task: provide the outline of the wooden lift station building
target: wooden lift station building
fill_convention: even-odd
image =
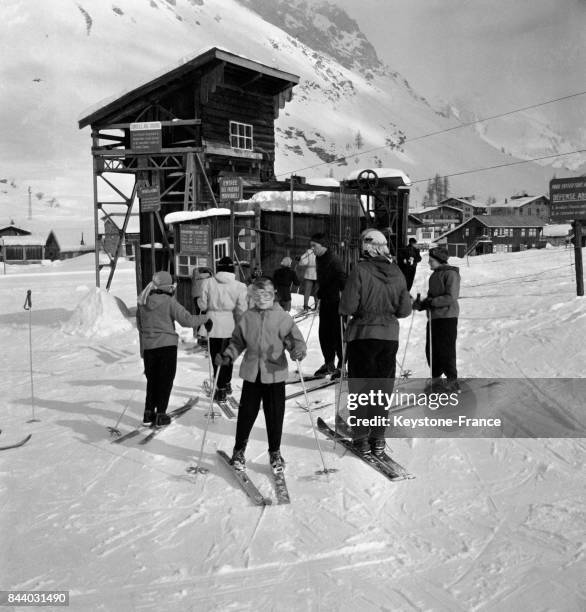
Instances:
[[[213,266],[224,254],[262,268],[269,258],[272,267],[279,255],[308,248],[308,234],[326,230],[336,251],[354,247],[361,229],[372,225],[387,228],[391,245],[406,241],[408,188],[402,177],[379,182],[371,176],[357,177],[336,187],[309,186],[298,176],[285,181],[275,181],[275,119],[289,100],[300,77],[218,48],[212,48],[131,91],[88,112],[79,120],[79,128],[91,127],[96,245],[98,220],[106,217],[119,232],[120,244],[124,240],[135,200],[139,202],[140,235],[135,247],[137,293],[148,283],[157,269],[166,269],[178,278],[178,300],[191,310],[190,277],[193,266]],[[261,214],[262,206],[242,205],[242,201],[261,191],[291,191],[291,209]],[[328,204],[306,214],[295,214],[294,190],[313,190],[331,193]],[[111,285],[120,249],[110,249],[108,264],[100,263],[96,249],[96,285],[100,287],[100,268],[109,267],[107,289]],[[278,253],[266,250],[278,243]],[[268,237],[264,251],[261,244]]]

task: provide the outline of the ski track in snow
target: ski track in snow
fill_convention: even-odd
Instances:
[[[200,402],[145,446],[137,444],[143,435],[114,446],[108,432],[127,407],[118,427],[123,433],[135,427],[141,418],[145,384],[134,331],[95,340],[62,334],[61,327],[76,304],[63,302],[84,274],[40,274],[2,277],[0,340],[11,349],[0,354],[0,365],[8,375],[0,383],[5,405],[2,436],[33,432],[27,446],[0,454],[0,545],[5,553],[0,563],[1,588],[71,589],[72,610],[299,610],[459,610],[557,609],[582,610],[586,599],[583,487],[584,440],[575,439],[391,439],[393,456],[415,474],[417,479],[392,484],[324,438],[320,442],[327,466],[340,470],[327,476],[314,474],[321,466],[307,412],[288,402],[283,443],[291,505],[254,507],[216,457],[216,448],[232,449],[235,422],[222,417],[210,422],[202,463],[211,472],[189,477],[184,468],[198,459],[208,405],[199,389],[209,370],[205,355],[180,349],[172,406],[179,406],[191,395],[200,394]],[[567,251],[551,251],[472,260],[469,268],[461,263],[463,301],[458,348],[460,370],[477,375],[527,378],[526,394],[564,415],[564,400],[556,389],[531,384],[531,377],[580,376],[583,372],[584,304],[572,296],[572,285],[543,271],[567,262]],[[248,460],[251,477],[264,495],[275,496],[267,460],[264,418],[260,416],[251,436]],[[402,340],[413,322],[408,350],[401,345],[398,354],[415,376],[425,377],[423,317],[417,314],[400,322]],[[27,314],[20,310],[27,287],[33,286],[32,325],[36,423],[27,424],[31,409]],[[321,362],[315,324],[303,371],[312,372]],[[133,305],[133,278],[124,273],[112,292]],[[424,286],[429,273],[421,265],[415,285]],[[315,399],[334,397],[334,391],[315,391]],[[309,330],[310,319],[299,324],[303,334]],[[333,407],[322,412],[330,420]]]

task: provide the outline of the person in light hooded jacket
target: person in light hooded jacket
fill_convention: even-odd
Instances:
[[[143,425],[167,425],[170,420],[166,412],[176,372],[177,358],[178,335],[175,330],[175,322],[185,327],[198,327],[203,324],[209,332],[212,328],[213,324],[206,315],[192,315],[174,299],[175,286],[171,276],[167,271],[157,271],[152,280],[138,297],[136,318],[139,334],[140,352],[144,362],[144,370],[147,380],[145,405],[143,421]]]
[[[361,235],[362,258],[350,273],[342,294],[339,309],[341,315],[351,316],[346,329],[349,388],[351,393],[369,393],[373,384],[386,393],[392,393],[394,383],[399,334],[399,318],[407,317],[411,312],[411,300],[403,273],[390,257],[386,238],[379,230],[369,229]],[[357,406],[352,412],[353,419],[349,419],[354,446],[362,454],[372,453],[383,457],[385,446],[385,425],[364,425],[358,420],[388,416],[382,405]]]
[[[250,434],[262,402],[267,432],[270,465],[275,471],[284,469],[285,462],[280,452],[285,406],[285,382],[288,376],[288,364],[285,350],[289,351],[292,358],[299,361],[306,356],[306,345],[303,337],[292,317],[275,302],[275,290],[272,280],[267,277],[260,277],[251,284],[251,292],[255,305],[244,313],[235,328],[230,343],[222,354],[216,357],[216,366],[230,367],[234,360],[244,351],[240,372],[243,382],[237,421],[235,441],[231,463],[236,469],[245,470],[245,452]]]
[[[247,288],[245,284],[236,280],[234,263],[230,257],[224,257],[217,263],[215,276],[203,281],[201,295],[198,299],[198,304],[202,312],[206,312],[213,323],[213,328],[210,334],[210,357],[214,366],[214,377],[217,369],[214,359],[227,347],[236,323],[248,307],[247,296]],[[221,368],[219,376],[215,399],[219,401],[224,401],[227,395],[231,394],[232,365]]]

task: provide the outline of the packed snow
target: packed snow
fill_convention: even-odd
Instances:
[[[194,350],[192,330],[179,328],[181,340],[171,409],[198,395],[197,405],[146,445],[137,444],[142,435],[122,444],[112,444],[108,426],[126,432],[136,427],[142,417],[145,383],[133,315],[136,299],[133,263],[122,261],[109,294],[94,287],[93,257],[85,256],[54,265],[8,266],[0,279],[3,400],[0,446],[33,433],[26,446],[0,452],[1,530],[0,589],[69,590],[71,610],[402,610],[581,610],[585,609],[584,439],[534,439],[390,439],[392,456],[416,477],[396,484],[320,437],[324,460],[337,473],[315,475],[323,467],[311,429],[310,415],[292,399],[287,405],[282,449],[292,504],[254,507],[216,456],[216,448],[231,452],[236,422],[222,417],[206,423],[209,402],[200,389],[209,369],[204,352]],[[451,260],[463,275],[457,361],[462,376],[539,378],[584,377],[586,316],[583,298],[576,297],[572,249],[559,248]],[[419,312],[402,321],[398,362],[417,377],[428,375],[424,358],[425,314]],[[264,420],[259,416],[248,451],[249,473],[265,496],[275,497],[267,459]],[[311,316],[299,324],[310,346],[302,368],[309,374],[321,364],[316,320]],[[424,258],[418,269],[412,293],[424,292],[429,272]],[[202,464],[210,473],[187,475],[185,467],[196,464],[207,425]],[[324,390],[310,396],[335,402],[334,391]],[[333,405],[313,412],[332,422]],[[22,309],[28,289],[32,296],[32,310]],[[301,295],[294,295],[294,308],[301,307]],[[235,374],[235,396],[241,382]]]

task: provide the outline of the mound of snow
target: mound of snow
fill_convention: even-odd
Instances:
[[[116,333],[129,331],[132,327],[131,323],[125,318],[115,297],[102,289],[94,288],[88,292],[75,308],[68,322],[64,324],[63,331],[68,334],[73,334],[88,337],[106,337]]]

